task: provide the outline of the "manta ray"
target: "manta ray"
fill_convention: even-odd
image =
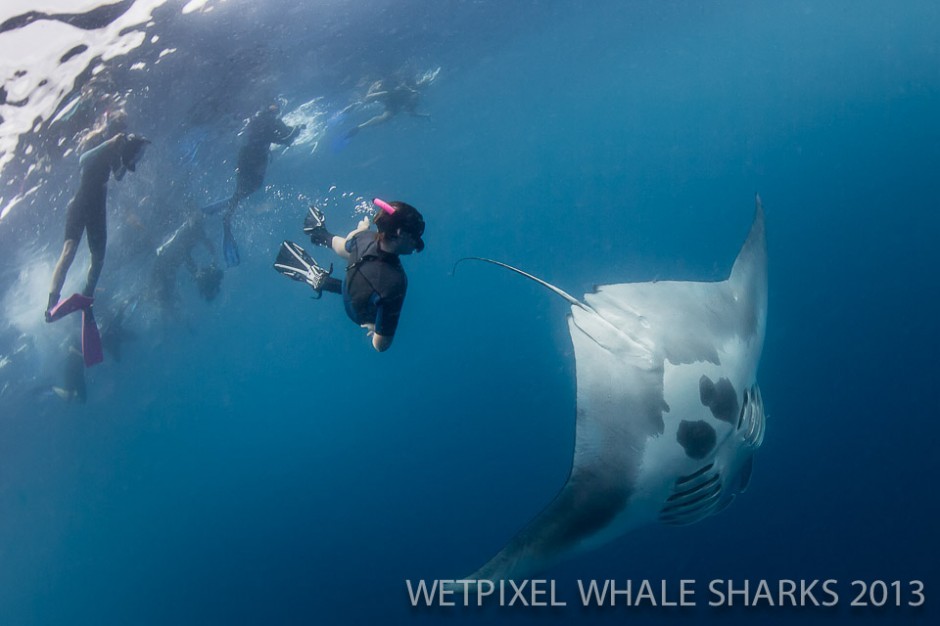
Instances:
[[[552,502],[496,555],[466,580],[522,579],[564,558],[599,546],[635,528],[652,523],[687,525],[723,510],[749,483],[754,454],[764,438],[765,415],[756,377],[764,337],[767,305],[767,271],[764,213],[758,196],[753,223],[727,280],[716,282],[665,281],[603,285],[579,301],[559,288],[518,269],[493,260],[474,257],[516,271],[548,288],[572,304],[568,323],[576,361],[576,432],[573,462],[567,481]]]

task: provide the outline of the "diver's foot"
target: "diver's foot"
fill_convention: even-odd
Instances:
[[[310,280],[308,283],[318,295],[322,295],[322,291],[324,284],[331,274],[333,270],[332,264],[328,270],[314,263],[313,263],[310,269]]]
[[[46,323],[50,323],[54,321],[52,313],[58,303],[60,298],[60,294],[49,294],[48,302],[47,303],[47,307],[44,314]]]
[[[333,271],[332,263],[328,269],[320,267],[306,251],[299,245],[291,241],[283,241],[274,265],[275,270],[293,280],[304,282],[310,286],[319,298],[327,280]]]
[[[90,310],[93,303],[94,299],[79,293],[75,293],[54,305],[51,309],[47,309],[46,318],[47,322],[54,322],[70,314],[80,310]]]

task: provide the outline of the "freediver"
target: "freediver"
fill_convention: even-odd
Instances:
[[[100,145],[107,139],[115,136],[120,133],[126,133],[128,129],[128,117],[126,112],[122,107],[117,109],[105,111],[98,123],[80,138],[78,145],[78,153],[83,154]]]
[[[330,248],[341,257],[349,261],[343,281],[331,276],[332,266],[327,270],[319,266],[302,247],[291,241],[283,242],[274,266],[277,271],[292,279],[307,283],[320,298],[323,290],[342,295],[346,311],[351,320],[366,330],[375,351],[382,352],[390,347],[397,328],[407,289],[407,277],[399,257],[422,251],[425,246],[422,236],[425,229],[425,222],[420,212],[409,204],[397,201],[389,202],[376,198],[372,201],[377,210],[373,219],[365,218],[344,238],[327,231],[324,213],[311,206],[303,228],[313,244]],[[369,230],[372,223],[376,224],[377,232]]]
[[[107,189],[111,175],[120,182],[127,171],[134,172],[149,140],[139,135],[119,133],[100,145],[82,154],[79,161],[81,168],[79,187],[67,206],[64,245],[53,273],[45,316],[46,322],[53,322],[75,311],[83,310],[83,348],[86,365],[93,365],[101,360],[100,338],[92,311],[96,286],[103,266],[107,239]],[[59,303],[62,288],[82,237],[86,230],[91,258],[84,289]]]
[[[264,109],[258,112],[250,119],[245,132],[246,138],[239,152],[236,171],[237,176],[235,192],[231,197],[211,204],[201,209],[207,214],[214,214],[223,210],[223,253],[227,266],[232,267],[241,263],[237,245],[231,231],[232,220],[239,202],[259,189],[264,182],[272,144],[290,145],[304,128],[304,124],[293,127],[289,126],[279,117],[280,107],[277,103],[273,103]]]

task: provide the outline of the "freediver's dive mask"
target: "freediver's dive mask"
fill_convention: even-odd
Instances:
[[[374,198],[373,203],[378,209],[372,219],[379,231],[385,233],[394,233],[399,230],[406,232],[415,239],[415,251],[420,252],[426,247],[422,238],[425,228],[425,223],[422,215],[417,209],[406,203],[397,201],[387,202],[379,198]]]

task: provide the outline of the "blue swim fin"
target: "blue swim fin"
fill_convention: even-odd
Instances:
[[[230,228],[227,224],[224,226],[223,247],[223,252],[227,267],[234,267],[240,264],[240,257],[237,245]]]

